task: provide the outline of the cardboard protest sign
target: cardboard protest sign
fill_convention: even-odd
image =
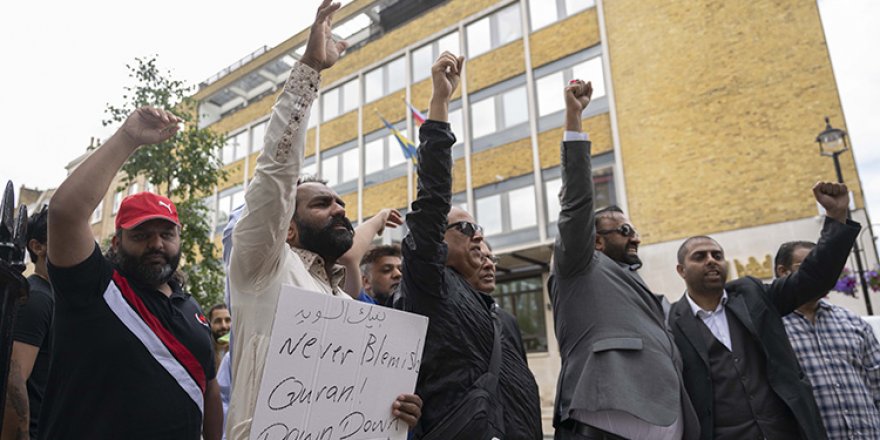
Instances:
[[[408,426],[391,414],[391,406],[399,394],[414,392],[429,318],[379,306],[307,291],[291,286],[283,286],[275,317],[265,366],[251,428],[251,440],[406,440]]]

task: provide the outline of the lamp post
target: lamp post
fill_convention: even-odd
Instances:
[[[816,141],[819,145],[821,155],[833,157],[838,183],[844,183],[839,158],[840,154],[848,150],[847,134],[843,129],[833,128],[830,124],[829,117],[825,116],[826,128],[817,136]],[[861,257],[859,242],[856,240],[853,247],[857,269],[857,274],[862,290],[868,315],[873,315],[872,305],[870,300],[868,287],[864,275],[864,269]],[[847,207],[847,217],[851,219],[851,212]]]

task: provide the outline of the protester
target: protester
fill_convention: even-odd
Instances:
[[[685,385],[701,422],[703,439],[781,438],[825,439],[826,435],[815,399],[785,332],[781,317],[798,307],[825,294],[834,285],[860,229],[859,224],[847,220],[848,193],[845,184],[819,182],[812,188],[816,201],[826,210],[827,215],[817,247],[805,258],[799,270],[767,285],[752,277],[744,277],[726,284],[728,267],[723,248],[712,238],[701,236],[686,239],[679,249],[677,271],[688,286],[684,296],[670,310],[670,325],[683,358]]]
[[[594,196],[588,135],[582,132],[581,114],[590,103],[592,84],[575,79],[565,89],[565,131],[561,148],[563,185],[560,194],[559,234],[555,244],[549,286],[563,366],[558,381],[554,418],[555,439],[696,439],[699,430],[693,409],[685,393],[681,375],[681,360],[672,337],[667,332],[661,299],[648,288],[637,272],[642,265],[638,256],[639,234],[619,208],[610,207],[594,212]]]
[[[338,259],[340,265],[344,266],[346,275],[343,289],[354,299],[371,304],[376,304],[377,300],[365,290],[369,286],[367,276],[372,274],[361,270],[362,258],[372,252],[372,243],[374,239],[382,235],[386,227],[396,228],[404,222],[398,210],[385,208],[381,210],[371,218],[362,222],[355,230],[353,243],[350,249]],[[385,301],[378,301],[380,305],[385,305]],[[399,250],[397,264],[400,265]]]
[[[245,195],[245,210],[234,229],[229,276],[235,344],[232,351],[233,386],[226,427],[227,439],[248,439],[265,364],[274,316],[283,285],[292,285],[315,292],[350,299],[342,288],[344,268],[335,263],[352,246],[353,229],[345,214],[345,204],[332,189],[319,182],[297,182],[303,158],[307,120],[320,83],[320,72],[332,66],[346,47],[346,43],[332,39],[330,23],[339,4],[324,0],[320,6],[303,57],[294,65],[289,78],[277,99],[269,120],[262,153],[258,158],[254,176]],[[411,426],[418,420],[421,404],[417,395],[405,394],[392,403],[390,413]]]
[[[522,386],[534,380],[524,360],[516,356],[503,355],[496,386],[505,392],[493,393],[484,376],[489,371],[496,333],[495,305],[490,296],[478,292],[467,281],[480,268],[482,231],[470,214],[458,208],[451,208],[452,172],[451,148],[456,141],[448,122],[448,100],[459,83],[463,60],[445,51],[432,66],[433,91],[429,111],[429,118],[420,128],[418,194],[406,219],[409,232],[402,245],[403,269],[400,294],[406,298],[408,310],[430,317],[416,392],[425,400],[422,417],[414,438],[473,439],[489,439],[493,437],[510,440],[542,438],[538,397],[535,389]],[[470,391],[488,391],[487,401],[478,401]],[[471,403],[479,406],[478,411],[469,412]],[[502,353],[510,349],[510,344],[501,344]],[[439,431],[442,427],[452,425],[454,429]],[[517,362],[506,362],[513,357]],[[467,411],[459,420],[462,411]]]
[[[806,303],[783,317],[783,323],[800,365],[809,379],[829,440],[840,440],[856,438],[880,438],[880,346],[870,325],[857,315],[841,307],[832,304],[820,298]],[[782,278],[798,270],[816,243],[804,241],[795,241],[782,244],[775,257],[776,276]]]
[[[362,274],[363,289],[361,295],[367,295],[379,304],[388,304],[392,295],[399,285],[402,275],[402,267],[401,250],[398,244],[375,246],[366,253],[360,263],[360,270]]]
[[[496,288],[496,271],[498,260],[485,238],[481,244],[481,250],[482,256],[480,269],[469,278],[469,283],[478,291],[490,295]],[[498,311],[504,333],[503,344],[510,344],[509,349],[505,350],[503,354],[516,354],[527,363],[527,356],[520,329],[516,319],[512,314],[499,306]],[[537,396],[537,384],[532,376],[528,383],[517,385],[533,389]],[[501,389],[502,393],[510,390]],[[512,359],[505,362],[514,362]]]
[[[90,228],[90,217],[125,160],[141,145],[163,142],[175,134],[181,121],[167,111],[144,107],[132,112],[119,130],[75,169],[54,194],[48,210],[48,271],[55,290],[56,301],[54,350],[47,392],[40,422],[40,438],[111,438],[144,439],[167,438],[198,439],[201,431],[208,440],[220,439],[222,414],[212,352],[210,331],[196,301],[185,292],[175,272],[180,259],[180,224],[174,204],[169,199],[146,191],[123,199],[116,216],[116,233],[112,239],[109,260],[103,256]]]
[[[231,316],[228,307],[224,302],[213,306],[209,310],[207,316],[211,331],[214,344],[214,354],[215,366],[219,369],[220,364],[223,357],[229,348],[229,339],[228,335],[231,327]]]
[[[27,228],[27,249],[34,267],[34,274],[27,278],[30,288],[28,299],[18,310],[13,329],[13,340],[6,393],[6,401],[3,418],[3,432],[0,436],[3,440],[12,439],[37,438],[39,416],[46,389],[53,348],[53,334],[54,294],[48,278],[47,259],[47,212],[45,208],[29,218]]]

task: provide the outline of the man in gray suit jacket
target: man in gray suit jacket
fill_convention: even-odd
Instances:
[[[699,423],[683,387],[681,359],[673,339],[668,332],[660,299],[649,290],[636,271],[641,265],[638,255],[639,235],[619,208],[605,209],[594,214],[594,199],[590,160],[590,143],[581,126],[581,113],[590,102],[592,85],[576,79],[565,89],[566,111],[566,130],[561,149],[562,185],[560,196],[559,234],[556,241],[549,285],[562,361],[562,369],[559,377],[554,418],[557,439],[691,439],[699,437]]]

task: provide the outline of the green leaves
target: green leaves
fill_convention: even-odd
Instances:
[[[106,104],[104,125],[121,124],[129,114],[139,107],[148,106],[168,109],[185,121],[185,128],[179,131],[176,136],[163,143],[140,147],[121,168],[125,174],[124,185],[128,186],[138,176],[143,176],[166,196],[175,201],[183,228],[181,240],[181,269],[187,281],[187,289],[199,302],[204,310],[223,300],[224,272],[219,256],[220,252],[214,244],[210,221],[210,212],[201,199],[212,195],[215,185],[226,177],[219,154],[226,137],[208,129],[198,128],[197,116],[193,111],[198,105],[188,96],[192,89],[183,82],[172,78],[170,70],[163,72],[158,68],[156,55],[148,58],[136,58],[134,63],[125,65],[135,85],[125,86],[121,105]]]

